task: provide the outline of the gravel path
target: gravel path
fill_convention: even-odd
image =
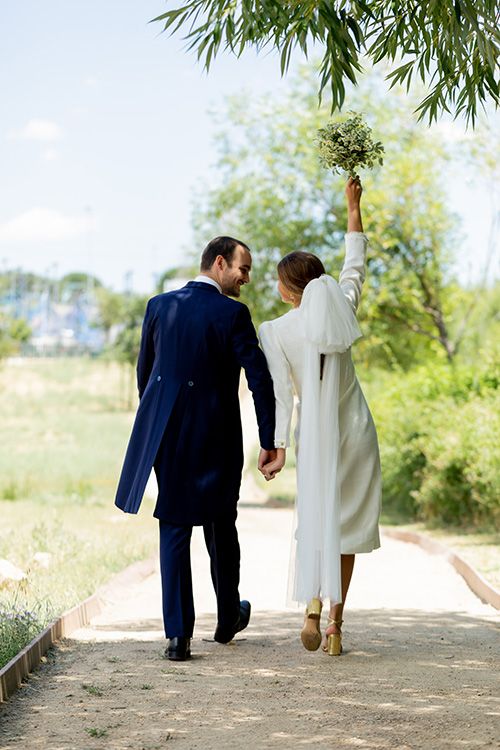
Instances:
[[[44,665],[0,711],[0,749],[92,750],[96,748],[150,750],[164,748],[167,741],[180,750],[231,748],[281,748],[317,746],[324,748],[467,748],[498,747],[500,708],[498,696],[498,613],[480,602],[445,560],[427,555],[415,546],[386,539],[380,551],[358,556],[345,619],[345,653],[339,658],[304,651],[298,638],[303,615],[285,605],[291,511],[242,507],[239,522],[242,557],[241,594],[253,602],[251,626],[226,647],[213,642],[215,602],[210,583],[207,555],[198,528],[193,541],[193,571],[198,615],[191,663],[172,663],[163,659],[159,578],[156,574],[137,584],[113,591],[102,615],[55,650]]]

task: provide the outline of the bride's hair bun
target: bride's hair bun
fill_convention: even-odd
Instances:
[[[288,254],[282,258],[277,267],[279,279],[289,292],[300,297],[308,283],[313,279],[317,278],[326,273],[324,266],[319,257],[311,253],[300,251],[296,251]]]

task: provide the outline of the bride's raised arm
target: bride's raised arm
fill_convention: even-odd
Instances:
[[[348,208],[348,220],[347,233],[345,237],[346,249],[345,259],[339,279],[340,286],[355,312],[359,305],[362,287],[365,277],[365,265],[368,240],[363,231],[360,203],[362,188],[359,180],[350,178],[347,183],[345,191]]]

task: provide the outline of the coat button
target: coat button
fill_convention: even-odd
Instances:
[[[157,379],[158,382],[161,381],[161,375],[159,375],[158,374]]]
[[[189,382],[188,380],[188,386],[190,387],[194,386],[194,382],[190,380]]]

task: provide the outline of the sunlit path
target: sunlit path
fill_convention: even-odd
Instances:
[[[242,595],[252,600],[254,610],[250,627],[227,647],[212,642],[215,603],[202,536],[197,529],[193,541],[193,572],[198,616],[191,662],[176,664],[164,660],[159,578],[157,574],[124,590],[115,589],[103,614],[64,645],[2,710],[1,749],[26,748],[160,748],[170,739],[180,748],[290,748],[320,743],[324,747],[413,748],[475,748],[493,745],[499,706],[495,698],[495,658],[499,657],[494,609],[481,603],[446,562],[410,545],[386,539],[377,553],[358,557],[345,624],[345,653],[339,658],[304,651],[298,638],[302,617],[300,611],[285,607],[291,511],[242,507],[239,523],[242,552]]]

